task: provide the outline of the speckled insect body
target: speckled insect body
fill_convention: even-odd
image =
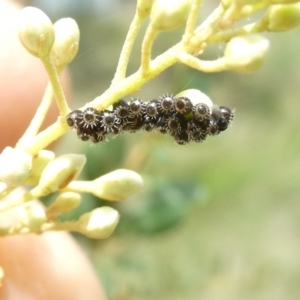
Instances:
[[[105,140],[107,135],[117,135],[123,132],[133,133],[141,130],[148,131],[156,131],[165,134],[169,134],[179,145],[183,145],[193,141],[197,143],[202,142],[206,139],[208,135],[214,136],[227,129],[233,120],[235,112],[236,111],[225,106],[214,105],[210,108],[207,104],[199,102],[195,104],[187,97],[176,97],[167,94],[157,99],[146,102],[140,99],[132,99],[129,103],[122,99],[118,100],[113,106],[112,110],[100,111],[90,107],[83,111],[79,110],[75,110],[68,114],[67,118],[67,122],[69,126],[75,129],[79,138],[84,141],[90,140],[94,143],[99,143]]]

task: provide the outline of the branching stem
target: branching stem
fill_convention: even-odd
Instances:
[[[150,70],[151,54],[153,43],[159,32],[156,28],[153,27],[151,22],[147,28],[144,39],[142,44],[141,55],[141,69],[143,76],[147,76]]]
[[[204,1],[202,0],[194,0],[192,4],[191,8],[187,21],[184,35],[182,41],[184,46],[186,46],[188,45],[190,40],[194,34],[194,31],[196,26],[197,20],[202,2]]]
[[[141,25],[145,18],[145,15],[140,14],[138,10],[137,10],[133,20],[129,28],[128,34],[127,35],[120,55],[118,64],[114,78],[111,83],[114,84],[125,78],[126,74],[127,67],[134,43],[140,29]]]
[[[61,85],[59,80],[59,76],[57,71],[53,64],[52,63],[49,57],[47,57],[42,59],[42,61],[47,72],[51,83],[52,87],[61,116],[66,116],[70,111]]]

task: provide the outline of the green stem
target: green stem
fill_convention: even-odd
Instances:
[[[183,53],[178,56],[178,61],[186,65],[199,71],[206,72],[206,73],[219,72],[223,71],[228,69],[224,63],[224,59],[220,58],[216,60],[210,61],[204,61],[197,58],[189,54]]]
[[[23,146],[24,150],[30,154],[34,155],[36,154],[41,150],[45,148],[54,141],[61,136],[67,132],[70,128],[67,124],[65,118],[63,117],[59,117],[57,121],[46,129],[38,134],[33,138],[32,139],[27,141]]]
[[[255,23],[249,24],[239,28],[227,30],[219,33],[207,39],[207,43],[214,43],[227,42],[233,38],[239,36],[250,34],[257,33],[265,31],[265,23],[260,21]]]
[[[142,23],[144,20],[146,16],[139,13],[137,10],[131,24],[128,32],[120,55],[116,72],[114,77],[112,81],[112,85],[119,81],[125,78],[128,64],[130,56],[131,55],[133,46],[139,31]]]
[[[188,45],[190,40],[194,34],[194,31],[196,26],[197,20],[202,2],[204,1],[202,0],[194,0],[191,7],[187,21],[184,35],[182,40],[185,47],[186,46]]]
[[[148,75],[149,70],[150,68],[151,54],[153,43],[155,39],[159,32],[159,31],[154,28],[151,23],[150,23],[146,31],[143,42],[142,41],[141,58],[141,69],[144,76]]]
[[[163,71],[177,62],[177,54],[182,45],[177,44],[162,54],[152,61],[146,77],[144,75],[141,68],[135,73],[121,81],[117,83],[104,92],[103,94],[81,108],[84,109],[91,106],[100,110],[104,110],[118,99],[122,98],[125,95],[131,94],[137,92],[142,86],[144,84],[150,80],[150,79],[155,77]]]
[[[265,25],[262,20],[252,24],[249,24],[237,29],[231,29],[224,31],[226,28],[230,27],[233,23],[238,21],[265,8],[268,4],[268,1],[261,1],[260,3],[253,5],[246,5],[242,7],[236,5],[228,8],[227,10],[219,6],[211,15],[206,21],[202,23],[200,27],[196,31],[197,35],[194,39],[193,42],[197,43],[200,39],[204,40],[208,43],[227,42],[233,37],[240,35],[244,35],[250,33],[255,33],[260,32],[265,30]],[[212,27],[210,28],[213,29],[209,32],[200,33],[203,29]],[[221,25],[216,21],[221,20]],[[223,20],[221,17],[223,14]]]
[[[226,10],[223,6],[222,4],[217,7],[205,21],[195,30],[195,34],[191,39],[189,44],[191,49],[192,48],[196,48],[195,49],[201,45],[201,44],[205,43],[208,38],[213,35],[220,30],[220,25],[219,23],[221,18],[224,14]]]
[[[91,192],[91,187],[93,187],[94,186],[93,181],[72,181],[61,191],[64,192],[68,192],[70,191],[79,193],[86,192]]]
[[[46,58],[41,58],[41,59],[48,74],[53,90],[56,100],[60,113],[60,115],[65,116],[70,112],[70,108],[69,108],[64,95],[59,79],[59,77],[58,73],[56,69],[52,63],[49,57],[44,57]]]

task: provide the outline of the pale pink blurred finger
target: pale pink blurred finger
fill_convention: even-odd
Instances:
[[[104,293],[92,268],[87,259],[73,239],[67,233],[60,233],[50,232],[40,236],[32,234],[28,235],[23,235],[0,238],[0,265],[3,269],[5,274],[2,287],[0,289],[0,300],[13,300],[17,299],[28,300],[36,299],[40,300],[49,299],[70,299],[74,300],[85,299],[106,299]]]

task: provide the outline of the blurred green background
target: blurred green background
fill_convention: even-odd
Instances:
[[[82,244],[107,292],[109,299],[115,300],[156,299],[258,300],[300,299],[300,142],[299,129],[300,123],[299,72],[300,28],[289,32],[266,35],[271,41],[270,52],[263,67],[256,73],[245,75],[228,72],[217,74],[202,74],[182,65],[174,66],[144,86],[135,96],[150,100],[165,93],[177,93],[188,88],[197,88],[208,94],[217,104],[236,108],[237,113],[232,127],[218,137],[209,138],[204,144],[176,145],[170,137],[150,133],[127,134],[100,145],[93,145],[79,141],[74,132],[70,132],[62,142],[59,153],[86,153],[88,160],[85,170],[86,178],[92,179],[118,168],[128,168],[139,172],[145,180],[146,186],[143,192],[121,203],[112,204],[122,214],[116,233],[106,240],[92,240],[76,235],[77,240]],[[110,84],[126,33],[134,13],[134,1],[72,1],[34,0],[26,3],[41,8],[55,21],[62,17],[72,17],[77,20],[81,31],[80,52],[69,68],[74,90],[73,110],[100,95]],[[173,32],[164,33],[157,39],[154,50],[154,57],[179,40],[183,31],[179,29]],[[97,206],[110,204],[85,194],[83,204],[78,211],[67,217],[74,217]],[[139,67],[141,34],[136,43],[129,69],[130,74]],[[224,44],[209,48],[203,58],[216,58],[222,55]],[[202,16],[213,10],[218,1],[206,1]]]

